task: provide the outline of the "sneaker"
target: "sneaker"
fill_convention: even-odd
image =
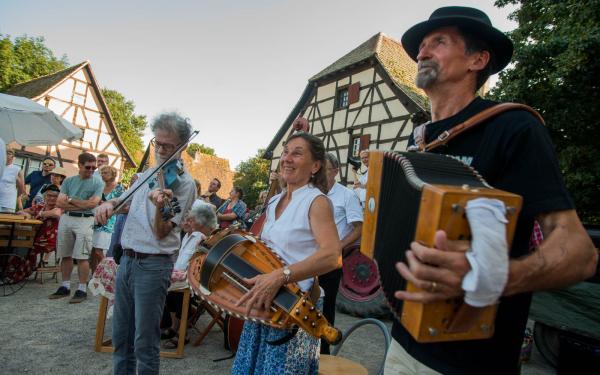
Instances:
[[[66,297],[70,295],[70,289],[67,288],[63,286],[60,286],[56,292],[52,294],[47,298],[52,299],[58,299]]]
[[[87,293],[80,290],[77,290],[74,294],[74,295],[69,302],[70,304],[78,303],[82,302],[87,299]]]

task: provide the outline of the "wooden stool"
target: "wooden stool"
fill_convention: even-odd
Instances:
[[[42,252],[38,266],[35,271],[35,275],[34,280],[37,280],[39,274],[41,284],[44,284],[44,273],[53,273],[52,280],[53,278],[57,284],[58,282],[58,275],[61,271],[59,262],[56,254],[56,250],[54,250],[55,266],[43,266],[43,258],[44,254]]]
[[[187,329],[187,321],[189,309],[190,292],[189,288],[172,290],[171,292],[183,293],[183,301],[181,318],[178,332],[179,338],[177,347],[175,351],[161,351],[159,356],[166,358],[184,358],[184,352],[185,340]],[[108,300],[105,296],[100,296],[100,301],[99,310],[96,328],[95,347],[95,352],[113,352],[112,341],[111,339],[104,340],[104,336],[106,317],[108,304]]]
[[[224,319],[220,311],[219,311],[203,300],[201,306],[203,306],[210,315],[211,315],[212,319],[205,329],[201,331],[199,329],[199,337],[193,342],[193,346],[199,346],[215,324],[218,324],[222,331],[224,328]]]
[[[320,357],[318,375],[368,375],[368,372],[366,368],[360,364],[342,357],[321,354]]]

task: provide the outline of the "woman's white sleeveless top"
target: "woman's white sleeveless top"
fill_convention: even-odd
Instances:
[[[13,164],[5,166],[3,174],[0,181],[0,207],[5,207],[15,209],[17,200],[17,190],[16,183],[18,174],[21,168]]]
[[[285,191],[273,197],[270,201],[267,209],[266,218],[261,235],[261,239],[285,261],[289,265],[299,262],[305,259],[316,252],[317,248],[317,243],[311,230],[309,218],[309,211],[313,201],[319,196],[324,194],[317,188],[309,183],[293,192],[291,200],[279,218],[275,220],[275,211],[277,206]],[[309,279],[298,282],[300,288],[304,291],[308,291],[312,286],[314,279]]]

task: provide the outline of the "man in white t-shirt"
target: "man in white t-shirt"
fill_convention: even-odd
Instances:
[[[344,249],[354,244],[358,244],[362,229],[363,215],[363,211],[359,199],[353,191],[336,182],[336,177],[339,172],[339,161],[333,154],[329,153],[326,156],[326,164],[328,187],[328,197],[332,203],[334,212],[334,219],[343,250]],[[325,293],[323,309],[323,314],[328,320],[330,324],[334,325],[335,315],[335,303],[340,281],[342,274],[342,269],[337,269],[319,277],[319,282]],[[329,354],[329,345],[322,339],[321,348],[321,353],[325,354]]]
[[[368,177],[369,150],[362,150],[359,154],[362,164],[366,167],[366,171],[362,174],[358,176],[358,181],[354,181],[354,191],[358,197],[362,206],[364,207],[364,203],[366,198],[366,188]]]

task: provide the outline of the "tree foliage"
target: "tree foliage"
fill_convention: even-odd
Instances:
[[[120,137],[131,156],[135,158],[144,152],[144,146],[141,138],[147,126],[146,115],[137,115],[134,113],[135,109],[135,105],[133,101],[126,99],[120,92],[105,88],[101,90]]]
[[[194,143],[190,143],[186,151],[192,158],[195,157],[196,152],[198,152],[209,155],[216,156],[215,151],[213,148],[206,146],[203,144]]]
[[[500,74],[500,81],[491,94],[495,99],[525,103],[537,109],[545,119],[547,127],[555,145],[560,165],[570,192],[574,199],[579,213],[586,223],[600,223],[600,149],[598,143],[600,132],[598,121],[600,117],[600,58],[600,0],[567,0],[563,1],[545,0],[526,1],[510,0],[496,0],[496,6],[502,7],[508,4],[517,4],[521,7],[510,16],[520,25],[509,34],[515,45],[514,65]]]
[[[234,176],[234,185],[242,188],[244,192],[244,201],[250,209],[254,208],[258,200],[258,196],[262,190],[266,190],[268,186],[269,173],[270,169],[270,162],[260,157],[264,153],[264,149],[259,149],[256,156],[252,157],[245,161],[242,161],[236,168],[236,172]]]
[[[55,57],[52,51],[44,45],[44,38],[24,36],[16,37],[13,42],[9,35],[0,35],[0,91],[4,91],[16,84],[56,72],[65,69],[68,65],[67,59],[64,55],[60,58]]]

